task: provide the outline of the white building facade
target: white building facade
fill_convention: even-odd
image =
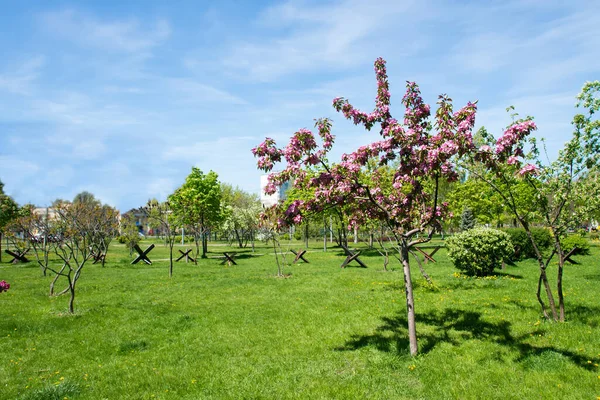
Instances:
[[[265,193],[265,189],[268,183],[268,175],[261,175],[260,181],[261,189],[261,194],[260,199],[262,204],[264,208],[270,207],[286,199],[286,193],[290,186],[291,186],[289,181],[280,186],[276,192],[272,195],[268,195]]]

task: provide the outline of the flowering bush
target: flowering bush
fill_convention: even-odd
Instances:
[[[1,281],[0,282],[0,293],[4,291],[6,291],[10,288],[10,284],[3,280]]]
[[[447,239],[446,244],[449,257],[457,269],[464,271],[467,275],[484,276],[491,275],[495,267],[499,266],[504,259],[508,259],[514,252],[514,249],[508,234],[499,230],[487,228],[476,228],[461,233]]]

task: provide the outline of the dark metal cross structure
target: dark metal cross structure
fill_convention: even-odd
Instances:
[[[567,261],[572,264],[577,264],[579,263],[572,259],[571,260],[571,256],[579,249],[576,246],[571,250],[564,256],[564,260]]]
[[[176,260],[177,263],[185,257],[186,263],[190,260],[193,262],[197,262],[196,261],[190,254],[190,251],[191,253],[192,249],[186,249],[186,251],[185,252],[180,249],[179,248],[179,253],[181,253],[181,257],[180,255]]]
[[[305,263],[309,263],[309,261],[303,256],[305,255],[307,251],[306,250],[302,250],[296,251],[292,249],[289,250],[296,256],[293,262],[294,263],[296,263],[300,260],[304,261]]]
[[[151,265],[152,263],[148,257],[147,258],[148,253],[156,246],[152,244],[145,250],[144,251],[136,244],[134,248],[138,254],[139,254],[137,258],[132,261],[132,265],[137,263],[140,261],[144,261],[146,264]]]
[[[227,252],[223,252],[224,258],[222,262],[221,263],[222,265],[226,263],[227,263],[230,265],[236,265],[238,264],[234,261],[235,253],[232,253],[228,254]]]
[[[6,249],[5,252],[6,253],[13,257],[13,259],[9,262],[15,264],[18,262],[21,262],[26,263],[30,261],[25,257],[25,254],[31,249],[27,249],[22,251],[18,250],[17,251],[16,253],[10,250]]]
[[[426,263],[430,261],[435,263],[436,261],[433,257],[433,255],[442,247],[440,246],[434,246],[432,252],[428,254],[423,249],[418,247],[414,247],[414,249],[415,249],[421,253],[424,257],[425,264]]]
[[[353,252],[349,248],[342,244],[341,246],[344,250],[347,256],[343,263],[342,262],[341,268],[345,268],[350,262],[355,261],[363,268],[367,268],[367,266],[357,257],[359,256],[361,252],[357,250]]]
[[[91,252],[92,257],[94,261],[93,262],[92,264],[96,264],[105,260],[106,256],[106,253],[98,252],[100,253]]]

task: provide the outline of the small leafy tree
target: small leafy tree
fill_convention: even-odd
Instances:
[[[292,180],[296,186],[314,189],[315,197],[307,201],[295,200],[280,216],[280,225],[301,223],[304,214],[335,206],[344,206],[348,213],[350,225],[356,226],[370,219],[379,220],[388,226],[398,249],[404,275],[410,354],[417,355],[417,343],[414,296],[410,270],[409,253],[413,246],[430,240],[435,230],[441,229],[441,217],[446,213],[447,205],[438,203],[439,181],[458,179],[458,175],[453,164],[455,158],[465,155],[472,146],[472,132],[477,105],[470,103],[456,112],[448,95],[440,96],[434,124],[430,122],[430,107],[422,101],[418,85],[408,81],[406,93],[402,100],[405,107],[403,123],[392,117],[390,110],[390,95],[385,62],[381,57],[374,62],[378,88],[374,112],[366,113],[356,109],[344,98],[333,99],[333,107],[348,119],[370,131],[378,123],[381,139],[344,155],[339,163],[330,165],[325,160],[334,143],[330,121],[324,118],[315,122],[323,145],[318,145],[312,132],[302,128],[292,136],[287,146],[278,149],[274,140],[269,138],[252,150],[260,169],[270,172],[275,164],[285,159],[287,166],[282,172],[270,173],[266,193],[274,193],[277,186]],[[377,169],[365,176],[368,165],[375,158],[382,167],[395,161],[394,174],[389,174],[387,168]],[[314,178],[305,179],[316,164],[324,169]]]
[[[236,241],[239,248],[245,247],[250,240],[254,250],[254,238],[259,222],[259,216],[262,209],[260,202],[257,195],[248,193],[236,187],[235,188],[228,184],[221,184],[222,200],[222,221],[221,228],[223,232],[227,233],[228,237]]]
[[[130,214],[124,214],[121,218],[120,232],[119,241],[124,244],[125,244],[132,256],[134,247],[140,242],[140,237],[139,230],[135,222],[134,216]]]
[[[3,190],[4,185],[0,180],[0,263],[2,260],[2,239],[8,224],[17,216],[18,211],[18,207],[15,201],[9,196],[5,194]]]
[[[169,277],[172,277],[173,271],[173,249],[176,237],[176,231],[179,221],[176,216],[171,210],[169,202],[161,202],[149,200],[147,206],[146,205],[149,218],[152,224],[160,229],[164,236],[169,249]]]
[[[286,257],[287,252],[282,249],[279,232],[283,225],[281,223],[279,216],[282,210],[281,209],[282,205],[280,204],[268,208],[261,213],[260,218],[259,226],[262,230],[264,237],[267,242],[272,241],[274,254],[277,266],[277,277],[285,277],[284,268],[287,264]]]
[[[481,277],[491,275],[496,267],[498,267],[514,253],[514,248],[507,233],[495,229],[485,228],[474,228],[450,237],[446,241],[446,247],[448,251],[448,256],[456,268],[463,271],[467,274]]]
[[[74,301],[76,293],[76,286],[86,263],[100,250],[100,239],[102,235],[102,218],[104,217],[102,208],[98,203],[86,202],[71,203],[63,202],[55,205],[57,217],[55,222],[57,230],[60,234],[61,240],[54,248],[56,254],[64,264],[59,268],[49,265],[48,269],[56,274],[56,278],[51,284],[51,294],[55,283],[59,277],[64,277],[67,281],[68,287],[59,294],[70,293],[69,312],[74,313]]]
[[[514,120],[493,146],[485,145],[478,148],[475,158],[491,176],[473,168],[474,175],[486,182],[499,194],[527,234],[534,249],[540,272],[537,291],[537,296],[543,315],[554,320],[565,321],[565,310],[563,288],[563,277],[566,252],[560,242],[568,228],[578,217],[578,211],[573,206],[578,195],[577,199],[587,205],[585,211],[588,215],[600,208],[600,202],[597,197],[600,191],[593,179],[589,180],[584,179],[596,173],[600,159],[600,123],[594,115],[600,110],[600,81],[586,83],[578,97],[577,106],[586,109],[585,114],[576,114],[573,120],[574,130],[572,138],[567,142],[556,160],[548,164],[541,161],[535,140],[528,137],[537,127],[530,118]],[[532,194],[533,202],[547,226],[551,230],[554,242],[554,248],[549,256],[544,256],[532,234],[531,216],[518,202],[519,195],[526,187]],[[554,256],[558,256],[557,283],[557,292],[559,305],[557,313],[554,295],[548,281],[546,270]],[[548,305],[541,298],[541,287],[545,289]],[[526,155],[523,150],[527,143],[531,143],[531,151]]]
[[[219,225],[222,216],[221,209],[221,189],[217,174],[211,170],[208,174],[204,174],[200,169],[193,167],[184,184],[175,191],[168,199],[170,208],[181,224],[186,226],[194,235],[196,247],[196,254],[199,255],[199,241],[202,240],[202,258],[206,258],[208,247],[208,233]]]
[[[111,242],[118,235],[119,221],[119,212],[114,208],[107,205],[102,205],[99,211],[100,224],[96,237],[97,242],[96,246],[98,250],[98,255],[102,256],[101,259],[101,264],[104,268],[107,253]]]

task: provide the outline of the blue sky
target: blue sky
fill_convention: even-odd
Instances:
[[[145,204],[150,197],[163,199],[183,182],[193,166],[217,172],[221,180],[258,194],[260,173],[249,150],[269,135],[282,144],[297,128],[312,127],[314,117],[333,118],[337,156],[375,139],[376,133],[362,132],[334,112],[330,101],[339,95],[350,99],[353,104],[369,111],[373,108],[376,86],[372,65],[379,55],[388,61],[393,111],[400,117],[405,80],[417,81],[428,104],[445,92],[461,107],[467,100],[480,100],[476,126],[484,125],[497,136],[511,120],[504,109],[513,104],[521,115],[533,115],[539,126],[538,135],[546,138],[551,157],[570,136],[575,98],[585,81],[600,79],[600,6],[597,1],[336,1],[251,2],[247,1],[94,1],[16,2],[3,0],[0,19],[0,178],[5,184],[5,191],[21,204],[49,205],[56,198],[71,199],[84,189],[123,211]]]

